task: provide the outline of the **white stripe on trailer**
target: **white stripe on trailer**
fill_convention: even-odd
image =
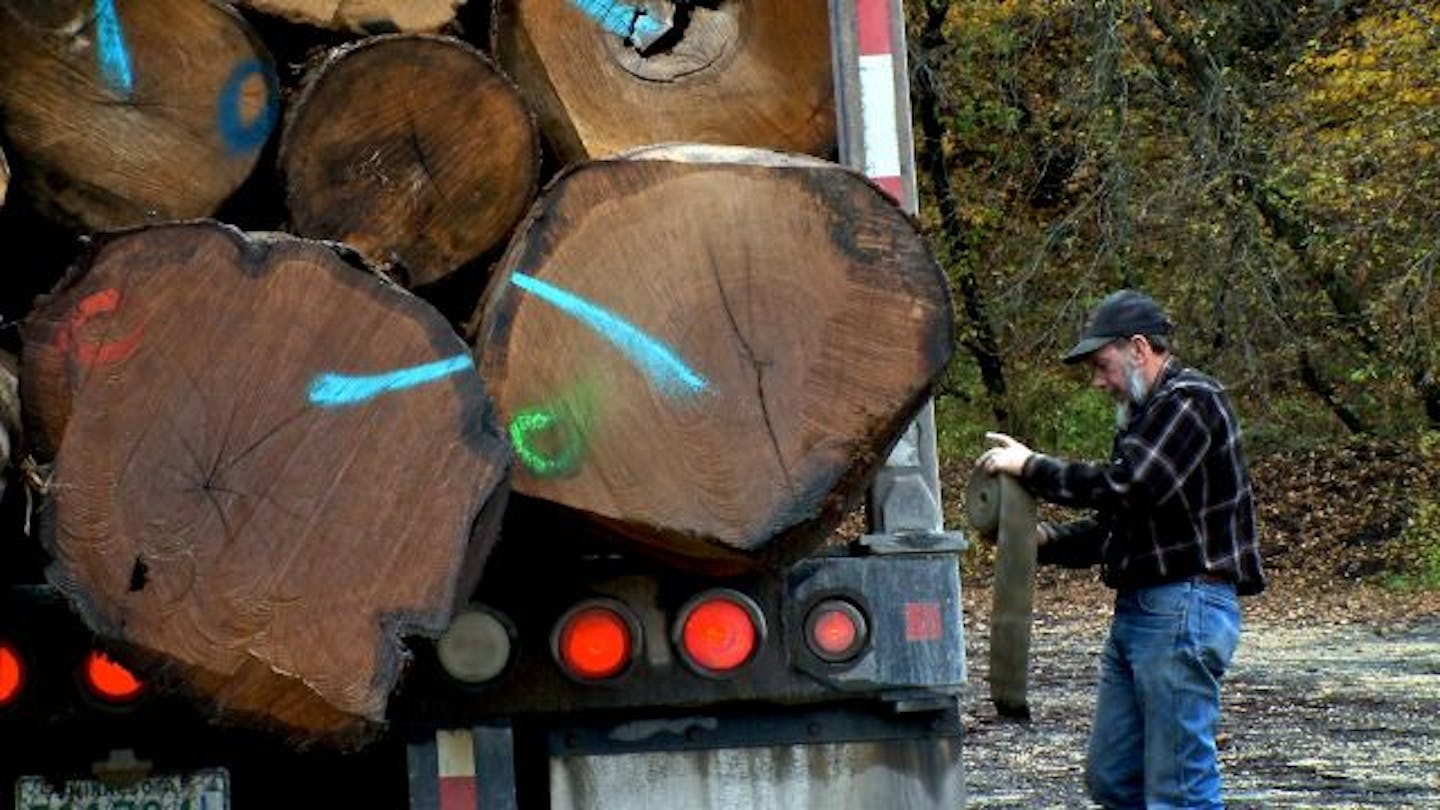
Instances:
[[[437,768],[439,780],[439,810],[475,810],[479,807],[474,738],[471,728],[459,729],[444,729],[436,731]]]
[[[859,56],[859,80],[861,95],[865,174],[873,179],[900,177],[902,170],[897,125],[894,61],[890,53]]]

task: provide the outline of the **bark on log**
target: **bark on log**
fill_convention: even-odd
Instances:
[[[294,229],[303,235],[345,241],[375,263],[391,268],[409,286],[423,286],[448,276],[464,263],[502,243],[535,195],[541,154],[533,120],[517,90],[479,52],[456,39],[429,35],[379,36],[335,51],[313,74],[286,120],[280,157]]]
[[[248,24],[226,4],[204,0],[108,0],[94,3],[71,0],[0,0],[0,115],[20,184],[42,209],[71,224],[90,230],[211,214],[249,174],[277,116],[279,90],[272,59]]]
[[[391,31],[413,32],[436,31],[454,22],[457,9],[467,0],[239,0],[238,4],[268,14],[299,22],[337,30],[347,30],[359,33],[383,33]]]
[[[945,278],[911,223],[882,192],[855,173],[816,159],[742,148],[683,145],[649,149],[573,168],[543,193],[512,241],[477,313],[476,349],[483,376],[509,428],[517,459],[514,491],[560,507],[568,514],[645,548],[717,573],[788,561],[815,548],[862,496],[865,483],[920,407],[952,352],[953,318]]]
[[[280,729],[299,742],[354,743],[377,727],[407,655],[401,635],[438,636],[477,582],[507,491],[509,447],[465,345],[433,308],[375,275],[347,264],[326,245],[279,235],[249,237],[215,223],[193,222],[101,236],[67,279],[25,320],[22,377],[27,413],[59,435],[42,535],[55,561],[46,572],[94,631],[128,645],[140,666],[199,695],[224,719]]]
[[[19,394],[18,375],[18,360],[8,352],[0,351],[0,500],[2,500],[12,476],[11,471],[18,451],[21,446],[21,433],[22,417]]]
[[[605,0],[493,0],[492,52],[537,110],[546,139],[565,162],[605,156],[646,144],[681,141],[747,145],[829,157],[836,139],[827,5],[825,0],[719,0],[718,4],[640,0],[630,3]]]

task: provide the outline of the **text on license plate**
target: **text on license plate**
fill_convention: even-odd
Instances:
[[[98,781],[88,780],[71,781],[55,786],[42,777],[21,776],[16,784],[16,810],[229,810],[229,776],[225,769],[208,769],[185,776],[149,777],[123,787],[110,786]]]

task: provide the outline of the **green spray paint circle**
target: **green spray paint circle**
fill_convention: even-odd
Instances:
[[[510,437],[516,453],[527,470],[540,477],[554,477],[566,475],[575,470],[582,454],[581,439],[573,426],[554,411],[546,408],[534,408],[522,411],[513,418],[509,426]],[[538,440],[543,434],[558,434],[558,449],[548,452],[536,446]]]

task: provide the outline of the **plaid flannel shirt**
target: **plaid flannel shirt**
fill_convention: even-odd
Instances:
[[[1070,462],[1036,453],[1026,464],[1021,479],[1030,492],[1056,504],[1096,510],[1095,516],[1056,528],[1055,537],[1040,550],[1040,561],[1078,568],[1101,563],[1104,582],[1113,588],[1142,587],[1206,574],[1234,582],[1240,595],[1256,594],[1265,589],[1249,475],[1241,446],[1238,421],[1221,386],[1216,381],[1171,359],[1161,372],[1144,404],[1135,408],[1126,427],[1117,434],[1109,463]]]

